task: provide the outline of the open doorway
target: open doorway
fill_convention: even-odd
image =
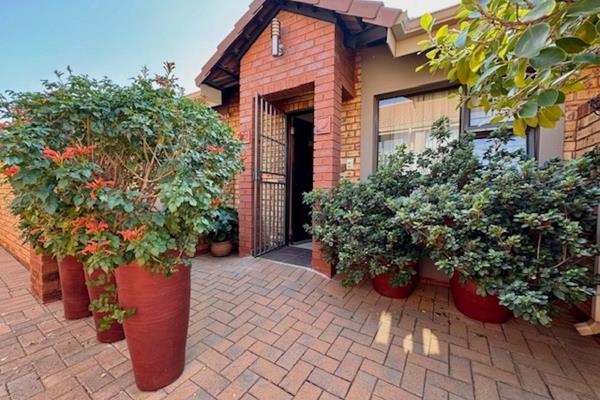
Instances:
[[[287,246],[282,247],[264,254],[262,257],[276,261],[310,268],[312,264],[312,237],[305,231],[304,226],[311,223],[310,214],[310,207],[304,204],[303,199],[304,193],[312,191],[313,187],[313,158],[314,136],[314,113],[309,111],[288,115],[288,151],[287,200],[286,213],[287,217],[286,226],[287,230],[286,241]]]
[[[306,231],[304,226],[311,223],[310,216],[310,207],[303,203],[303,194],[313,190],[313,158],[314,136],[314,114],[313,111],[290,116],[290,156],[289,164],[290,168],[289,181],[289,226],[288,233],[289,243],[295,245],[301,245],[311,242],[311,237]]]

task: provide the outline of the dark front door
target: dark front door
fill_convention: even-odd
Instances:
[[[313,157],[314,135],[313,113],[306,113],[304,114],[295,115],[291,118],[292,126],[290,143],[291,141],[290,164],[291,168],[290,179],[290,213],[289,218],[290,224],[289,228],[290,242],[295,243],[305,241],[311,238],[304,228],[304,225],[310,224],[310,207],[304,204],[303,199],[304,193],[312,191],[313,187]]]

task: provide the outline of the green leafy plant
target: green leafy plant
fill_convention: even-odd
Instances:
[[[550,325],[553,313],[562,305],[584,302],[594,294],[595,280],[589,267],[590,259],[600,251],[594,243],[595,222],[594,209],[600,201],[600,184],[598,172],[600,165],[600,154],[597,150],[576,161],[552,161],[541,167],[522,153],[503,150],[502,142],[507,140],[507,135],[499,134],[496,144],[488,149],[476,171],[461,186],[451,182],[439,182],[421,187],[409,196],[395,201],[397,223],[414,233],[415,240],[420,240],[428,250],[437,267],[451,275],[458,272],[463,280],[468,279],[476,284],[481,295],[498,295],[501,303],[510,309],[515,315],[533,323]]]
[[[413,245],[410,234],[403,228],[392,223],[393,211],[386,205],[389,199],[409,194],[418,174],[414,164],[414,156],[403,147],[399,147],[395,154],[389,157],[384,165],[365,183],[353,183],[347,180],[342,181],[339,186],[329,191],[313,191],[305,196],[305,202],[313,207],[312,216],[314,225],[305,227],[322,245],[322,249],[329,262],[336,263],[336,271],[344,275],[342,283],[346,286],[356,285],[366,278],[386,273],[391,273],[390,282],[393,286],[403,286],[409,284],[416,271],[409,266],[420,258],[421,252],[419,247]]]
[[[228,240],[232,240],[234,237],[236,226],[238,222],[238,214],[234,207],[227,205],[219,205],[216,217],[210,233],[208,237],[209,241],[213,243],[218,242],[224,242]]]
[[[84,263],[89,272],[100,269],[108,273],[121,265],[135,263],[154,273],[171,274],[174,266],[183,263],[185,255],[193,256],[199,236],[210,233],[218,213],[213,203],[224,197],[225,188],[241,167],[240,153],[242,145],[231,130],[209,106],[183,98],[173,75],[174,64],[165,63],[165,74],[152,77],[145,70],[127,86],[119,86],[106,79],[100,81],[70,73],[65,78],[60,73],[56,82],[44,82],[44,91],[37,93],[11,93],[0,101],[0,118],[9,122],[3,123],[0,137],[2,169],[13,189],[13,210],[21,219],[25,237],[36,246],[56,256],[75,255]],[[118,321],[128,314],[115,309],[112,314]]]
[[[431,37],[420,44],[429,60],[427,64],[431,71],[444,70],[451,82],[460,82],[459,94],[463,103],[473,107],[479,106],[494,115],[492,122],[512,121],[515,134],[523,136],[528,126],[550,128],[564,115],[560,105],[565,102],[565,95],[583,88],[581,71],[588,67],[600,64],[600,2],[593,0],[556,1],[552,0],[462,0],[461,10],[458,15],[459,23],[455,26],[443,25],[434,32],[435,21],[429,13],[421,18],[421,24]]]

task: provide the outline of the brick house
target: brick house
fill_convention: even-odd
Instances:
[[[414,71],[426,59],[418,53],[418,42],[426,37],[417,19],[409,19],[403,11],[383,6],[380,2],[353,0],[311,0],[289,1],[255,0],[196,78],[196,83],[206,100],[216,108],[246,143],[244,157],[246,169],[236,182],[235,201],[240,213],[240,256],[258,255],[308,266],[328,276],[333,276],[334,270],[322,260],[317,243],[311,243],[301,226],[309,222],[308,211],[301,203],[301,193],[316,188],[331,188],[342,177],[364,179],[377,168],[377,162],[402,142],[418,152],[428,146],[428,132],[433,122],[441,116],[449,116],[456,134],[466,129],[478,131],[478,143],[485,146],[486,136],[493,127],[486,122],[487,116],[480,110],[458,110],[456,100],[447,97],[455,88],[441,75]],[[576,108],[599,91],[593,88],[572,97],[567,105],[566,132],[564,120],[554,129],[532,130],[526,139],[515,138],[510,145],[524,148],[541,162],[555,157],[579,155],[581,151],[574,148]],[[453,24],[456,6],[434,13],[437,22]],[[424,266],[424,275],[435,280],[442,279],[431,266]],[[589,82],[598,83],[595,77]]]
[[[195,79],[200,92],[191,96],[211,104],[239,135],[246,144],[244,151],[245,171],[235,180],[234,199],[240,215],[240,256],[261,256],[306,266],[330,277],[335,273],[332,267],[323,261],[317,243],[313,243],[301,226],[309,222],[308,210],[302,203],[302,193],[317,188],[332,188],[343,176],[354,180],[365,179],[377,168],[377,163],[401,143],[418,152],[429,145],[428,132],[433,122],[441,116],[449,116],[456,135],[466,129],[478,131],[478,143],[483,147],[492,126],[486,123],[487,116],[479,110],[458,110],[456,100],[447,97],[455,88],[443,75],[414,70],[426,60],[418,52],[418,42],[426,37],[417,19],[409,19],[404,11],[383,6],[381,2],[358,0],[255,0]],[[600,94],[600,73],[589,71],[586,90],[569,96],[565,105],[567,117],[554,129],[531,130],[527,138],[513,140],[512,146],[524,148],[541,162],[553,157],[575,158],[600,143],[600,119],[592,113],[587,101]],[[30,269],[33,292],[41,299],[48,300],[60,295],[56,263],[50,259],[38,257],[21,242],[14,218],[7,209],[8,199],[2,195],[0,203],[0,243]],[[456,10],[455,6],[434,13],[438,23],[453,23]],[[423,265],[422,275],[432,280],[445,280],[429,265]],[[10,195],[6,187],[0,187],[0,194]]]

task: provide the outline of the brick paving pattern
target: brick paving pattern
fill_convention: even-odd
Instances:
[[[516,400],[527,399],[600,399],[600,348],[593,339],[579,337],[568,318],[559,319],[552,329],[533,327],[518,321],[499,326],[476,323],[461,316],[453,306],[446,289],[423,286],[408,300],[390,300],[377,295],[368,284],[350,290],[341,288],[338,281],[329,281],[308,270],[280,265],[264,259],[238,258],[216,259],[207,256],[195,260],[192,275],[192,306],[187,351],[187,365],[183,376],[170,386],[153,393],[142,393],[136,389],[125,341],[112,345],[96,343],[91,319],[69,322],[63,319],[61,302],[41,305],[30,293],[28,272],[0,248],[0,398],[7,399],[288,399],[448,399]]]

